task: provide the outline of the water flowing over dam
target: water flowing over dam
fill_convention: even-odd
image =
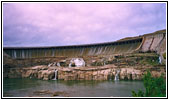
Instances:
[[[125,38],[114,42],[110,42],[93,44],[78,45],[62,46],[43,47],[4,47],[3,49],[6,54],[15,59],[37,58],[52,57],[76,57],[87,56],[106,55],[111,55],[118,54],[131,53],[139,50],[144,52],[151,51],[156,51],[156,52],[164,48],[164,50],[161,51],[163,51],[165,50],[166,46],[165,48],[166,39],[165,38],[166,30],[161,30],[153,33],[147,34],[140,36]]]
[[[86,56],[103,55],[119,54],[122,53],[130,53],[137,49],[140,45],[142,41],[142,38],[139,38],[137,39],[125,41],[105,43],[100,44],[82,45],[67,46],[53,47],[33,47],[27,48],[29,47],[13,48],[4,48],[5,52],[13,58],[22,58],[20,59],[26,58],[30,58],[47,57],[53,57],[62,56],[69,57]]]

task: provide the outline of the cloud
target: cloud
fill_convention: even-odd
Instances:
[[[4,46],[48,46],[68,45],[92,43],[107,42],[114,41],[126,37],[134,36],[156,31],[157,30],[166,28],[166,5],[163,3],[3,3],[3,24]]]

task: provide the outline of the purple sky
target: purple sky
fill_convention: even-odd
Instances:
[[[166,3],[105,3],[100,3],[3,3],[3,45],[6,46],[55,46],[64,45],[85,44],[94,43],[107,42],[114,41],[126,37],[136,36],[144,34],[149,33],[166,28]]]

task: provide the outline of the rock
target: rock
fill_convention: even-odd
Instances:
[[[60,66],[64,67],[68,66],[67,61],[68,60],[62,60],[58,63],[61,64],[57,66],[61,67]]]
[[[55,73],[55,69],[58,70],[57,78],[63,80],[105,80],[114,79],[114,78],[116,75],[116,70],[120,70],[119,76],[120,80],[141,80],[143,77],[145,71],[146,73],[146,69],[149,69],[152,74],[153,77],[159,77],[163,72],[165,77],[165,66],[162,66],[162,65],[154,67],[155,66],[120,66],[116,66],[112,64],[112,65],[101,66],[79,67],[70,67],[72,68],[64,67],[57,67],[51,66],[53,67],[43,66],[36,66],[28,68],[11,68],[8,73],[7,75],[9,75],[6,77],[13,78],[35,78],[45,80],[50,80],[54,78]]]
[[[34,91],[33,94],[40,95],[48,94],[52,94],[52,92],[48,90],[37,90],[39,91]]]
[[[57,91],[53,93],[52,96],[61,96],[68,97],[68,93],[61,91]]]
[[[54,71],[44,70],[43,70],[41,74],[42,74],[43,80],[48,80],[52,79],[52,78],[54,75]]]
[[[49,62],[48,67],[59,65],[58,64],[57,62],[52,62],[54,63],[50,63]]]

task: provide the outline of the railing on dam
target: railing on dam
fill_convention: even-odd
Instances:
[[[4,52],[10,56],[15,59],[33,58],[48,57],[55,57],[62,56],[69,57],[86,56],[103,55],[108,55],[124,53],[130,53],[134,51],[141,45],[142,39],[143,38],[136,38],[138,39],[126,40],[114,42],[102,43],[98,44],[80,45],[65,46],[49,47],[5,47],[3,48]]]

